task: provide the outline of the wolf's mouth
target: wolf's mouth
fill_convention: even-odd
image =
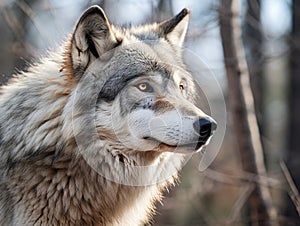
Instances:
[[[143,137],[143,139],[159,143],[158,147],[161,150],[174,152],[175,148],[178,152],[186,152],[197,151],[208,144],[211,136],[207,136],[209,137],[199,137],[198,141],[188,143],[184,144],[175,145],[169,144],[152,137]]]

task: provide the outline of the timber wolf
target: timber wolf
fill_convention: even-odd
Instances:
[[[0,104],[0,225],[141,225],[150,220],[155,208],[155,202],[161,199],[161,192],[175,182],[186,155],[201,150],[208,142],[216,127],[215,121],[196,107],[194,103],[195,85],[192,77],[187,71],[181,57],[181,49],[188,26],[189,10],[184,8],[178,15],[164,22],[128,28],[120,28],[110,24],[103,10],[96,5],[85,11],[79,19],[69,40],[56,52],[51,53],[39,63],[29,67],[27,72],[16,75],[1,89]]]

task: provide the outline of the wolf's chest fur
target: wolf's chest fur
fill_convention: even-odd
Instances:
[[[39,166],[34,164],[28,167],[21,164],[13,170],[10,182],[7,186],[18,203],[18,207],[15,211],[19,218],[14,221],[15,225],[56,225],[138,225],[143,222],[152,214],[149,208],[155,200],[160,198],[159,187],[155,186],[137,187],[122,185],[106,180],[87,165],[84,159],[72,159],[64,158],[50,166]],[[31,216],[27,220],[26,216]]]

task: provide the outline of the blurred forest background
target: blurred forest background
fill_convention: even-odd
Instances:
[[[181,183],[167,193],[163,203],[158,205],[157,214],[153,220],[152,225],[174,225],[179,226],[190,225],[300,225],[299,213],[300,202],[296,187],[300,188],[300,107],[300,1],[294,0],[241,0],[239,11],[241,20],[242,37],[250,73],[251,84],[255,99],[256,111],[264,154],[267,173],[262,180],[252,173],[243,171],[235,132],[233,128],[235,121],[228,108],[226,135],[217,157],[207,170],[201,173],[198,169],[200,155],[193,157],[184,168],[181,177]],[[111,23],[125,26],[164,20],[179,12],[182,8],[187,7],[191,9],[190,25],[186,39],[185,47],[194,51],[200,58],[204,60],[221,85],[225,97],[227,102],[227,85],[219,23],[219,15],[222,10],[220,1],[215,0],[70,0],[0,0],[0,83],[5,84],[12,74],[24,69],[31,63],[46,55],[48,50],[54,49],[67,38],[82,11],[91,5],[98,4],[104,9]],[[276,221],[266,224],[260,223],[251,217],[248,200],[253,185],[258,183],[270,188],[273,205],[277,211]],[[215,96],[216,101],[221,97]]]

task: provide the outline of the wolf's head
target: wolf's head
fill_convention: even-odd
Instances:
[[[208,143],[216,127],[216,122],[194,105],[195,86],[192,77],[186,70],[181,55],[181,49],[188,26],[189,10],[184,8],[176,17],[161,23],[123,29],[111,25],[101,8],[94,6],[85,11],[79,20],[72,36],[70,50],[70,62],[72,73],[79,83],[83,81],[87,82],[84,91],[83,97],[79,102],[76,108],[85,111],[90,98],[97,96],[96,101],[90,103],[94,104],[95,114],[94,124],[99,137],[115,149],[124,150],[170,152],[194,152],[199,150]]]

